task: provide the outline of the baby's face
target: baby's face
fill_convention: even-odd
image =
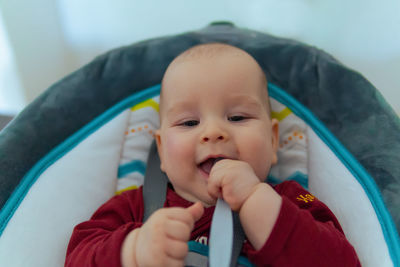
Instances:
[[[182,197],[192,202],[200,201],[207,206],[215,204],[215,200],[207,193],[207,183],[214,158],[226,158],[244,161],[250,164],[258,178],[263,182],[266,178],[272,164],[277,161],[276,153],[278,138],[278,126],[276,120],[270,121],[265,84],[260,77],[260,71],[255,62],[244,56],[237,56],[233,57],[226,55],[213,58],[188,60],[178,63],[169,70],[164,78],[161,108],[160,112],[161,126],[156,135],[161,162],[161,169],[167,174],[177,193]]]

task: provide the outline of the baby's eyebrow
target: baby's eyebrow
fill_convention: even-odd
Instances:
[[[235,107],[244,107],[248,108],[255,109],[260,112],[264,107],[263,103],[259,99],[252,97],[248,95],[228,95],[227,97]],[[166,117],[170,117],[185,112],[190,112],[198,103],[194,101],[178,101],[167,107],[166,108],[166,112],[165,110]]]
[[[193,108],[193,104],[192,102],[188,102],[184,101],[186,102],[179,102],[175,103],[171,106],[167,108],[166,113],[167,116],[170,116],[175,114],[180,113],[184,111],[190,110]]]
[[[247,106],[260,108],[264,106],[263,105],[262,101],[246,95],[245,96],[241,95],[242,96],[232,96],[232,102],[233,100],[235,104],[239,106]]]

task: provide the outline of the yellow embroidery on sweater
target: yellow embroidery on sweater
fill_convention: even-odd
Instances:
[[[310,194],[305,194],[307,195],[299,195],[296,199],[300,201],[304,201],[306,203],[311,202],[315,200],[315,197],[314,196]]]

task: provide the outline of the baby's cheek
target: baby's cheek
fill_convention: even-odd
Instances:
[[[253,140],[248,146],[249,157],[251,157],[250,161],[253,169],[255,173],[259,178],[259,179],[263,181],[269,173],[272,157],[272,146],[264,138],[254,137]]]
[[[192,146],[188,140],[182,136],[171,133],[167,134],[166,143],[166,147],[169,155],[181,160],[191,156],[193,157],[193,150]]]

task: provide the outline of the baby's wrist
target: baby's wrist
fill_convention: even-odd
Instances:
[[[254,195],[257,190],[259,190],[259,185],[262,183],[257,183],[259,184],[255,184],[250,190],[250,191],[247,195],[243,200],[241,204],[237,210],[236,211],[240,214],[242,210],[242,209],[245,205],[246,202]]]
[[[252,208],[256,208],[265,205],[276,205],[280,207],[281,201],[281,196],[275,192],[271,186],[265,183],[261,182],[254,186],[254,187],[252,191],[243,203],[239,212],[239,213],[244,209]]]
[[[136,256],[136,247],[137,239],[139,234],[140,228],[137,228],[133,230],[125,237],[125,239],[122,244],[121,251],[121,265],[124,267],[129,267],[133,266],[134,267],[138,266]]]
[[[282,198],[272,187],[265,183],[260,183],[246,200],[243,204],[239,214],[240,220],[247,237],[250,242],[256,250],[260,249],[269,237],[275,224],[280,212],[282,202]]]

